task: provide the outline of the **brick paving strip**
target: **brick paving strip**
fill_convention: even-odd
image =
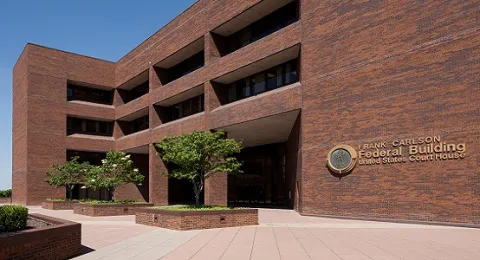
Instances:
[[[346,260],[354,259],[385,260],[451,259],[480,260],[480,229],[425,225],[419,225],[310,217],[300,216],[297,212],[286,210],[259,210],[259,226],[255,226],[189,231],[176,231],[134,224],[134,216],[104,217],[91,217],[75,215],[70,211],[47,211],[33,206],[30,211],[81,222],[83,231],[82,244],[96,250],[75,259],[169,259],[173,260],[192,259],[223,259],[264,259],[301,260],[305,259]]]

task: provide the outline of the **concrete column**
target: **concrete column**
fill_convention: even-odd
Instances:
[[[228,202],[228,175],[223,173],[218,173],[213,175],[206,179],[205,183],[204,200],[206,205],[227,206]]]
[[[158,205],[168,205],[168,177],[162,175],[161,173],[166,172],[167,168],[165,164],[161,161],[160,157],[156,154],[157,151],[154,145],[150,143],[149,148],[149,202]]]

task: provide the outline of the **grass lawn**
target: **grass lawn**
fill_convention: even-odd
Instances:
[[[174,205],[170,206],[160,206],[150,207],[153,209],[169,210],[176,211],[207,211],[222,210],[226,210],[241,209],[239,208],[221,206],[215,206],[201,205],[197,207],[198,206],[192,205]]]

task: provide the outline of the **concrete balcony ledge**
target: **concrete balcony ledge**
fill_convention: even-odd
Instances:
[[[113,137],[107,136],[89,135],[85,134],[71,134],[73,135],[68,135],[67,138],[81,138],[90,139],[99,140],[112,141],[116,140]]]
[[[158,103],[176,96],[202,86],[202,92],[203,90],[203,85],[207,79],[206,75],[208,71],[208,67],[204,66],[192,72],[166,84],[155,88],[150,92],[151,103]]]
[[[243,122],[262,118],[277,114],[279,114],[294,110],[300,109],[302,105],[301,98],[301,83],[298,82],[293,84],[270,91],[225,105],[219,107],[213,110],[209,114],[209,119],[208,124],[210,129],[219,129],[231,125]]]
[[[80,134],[75,134],[66,136],[66,148],[68,149],[82,151],[108,151],[114,149],[115,141],[113,137],[104,136],[100,136]]]
[[[146,129],[141,131],[140,131],[127,135],[121,137],[117,139],[118,141],[130,138],[132,138],[136,137],[145,133],[147,133],[151,130],[150,129]]]
[[[253,100],[264,97],[265,96],[275,95],[279,93],[280,92],[286,91],[293,88],[300,87],[302,83],[298,82],[276,89],[253,96],[227,104],[223,105],[212,110],[211,112],[216,112],[223,109],[227,109],[234,106],[244,104],[242,103],[247,103]]]
[[[115,145],[115,149],[120,150],[125,150],[137,147],[146,145],[150,143],[150,129],[146,129],[141,131],[124,136],[116,139]]]
[[[84,101],[76,100],[70,100],[72,101],[67,101],[67,103],[76,104],[92,106],[96,107],[109,108],[113,109],[116,107],[112,105],[111,105],[96,103]]]
[[[100,104],[87,102],[83,101],[73,100],[75,101],[67,101],[66,114],[72,116],[77,116],[85,118],[93,119],[110,120],[115,120],[115,106],[111,105]]]
[[[146,94],[125,104],[120,105],[116,107],[115,112],[115,117],[116,119],[120,119],[140,110],[141,110],[150,105],[150,93],[146,93]]]
[[[180,124],[186,121],[193,120],[198,117],[200,117],[205,116],[205,112],[202,112],[189,116],[176,120],[162,124],[152,129],[154,130],[158,130],[164,128],[169,127],[176,124]]]

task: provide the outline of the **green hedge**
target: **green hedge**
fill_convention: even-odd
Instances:
[[[11,232],[23,229],[27,226],[28,209],[26,207],[18,205],[5,205],[0,207],[0,233],[5,232]]]
[[[0,190],[0,197],[11,197],[12,193],[12,190],[10,189],[6,190]]]

